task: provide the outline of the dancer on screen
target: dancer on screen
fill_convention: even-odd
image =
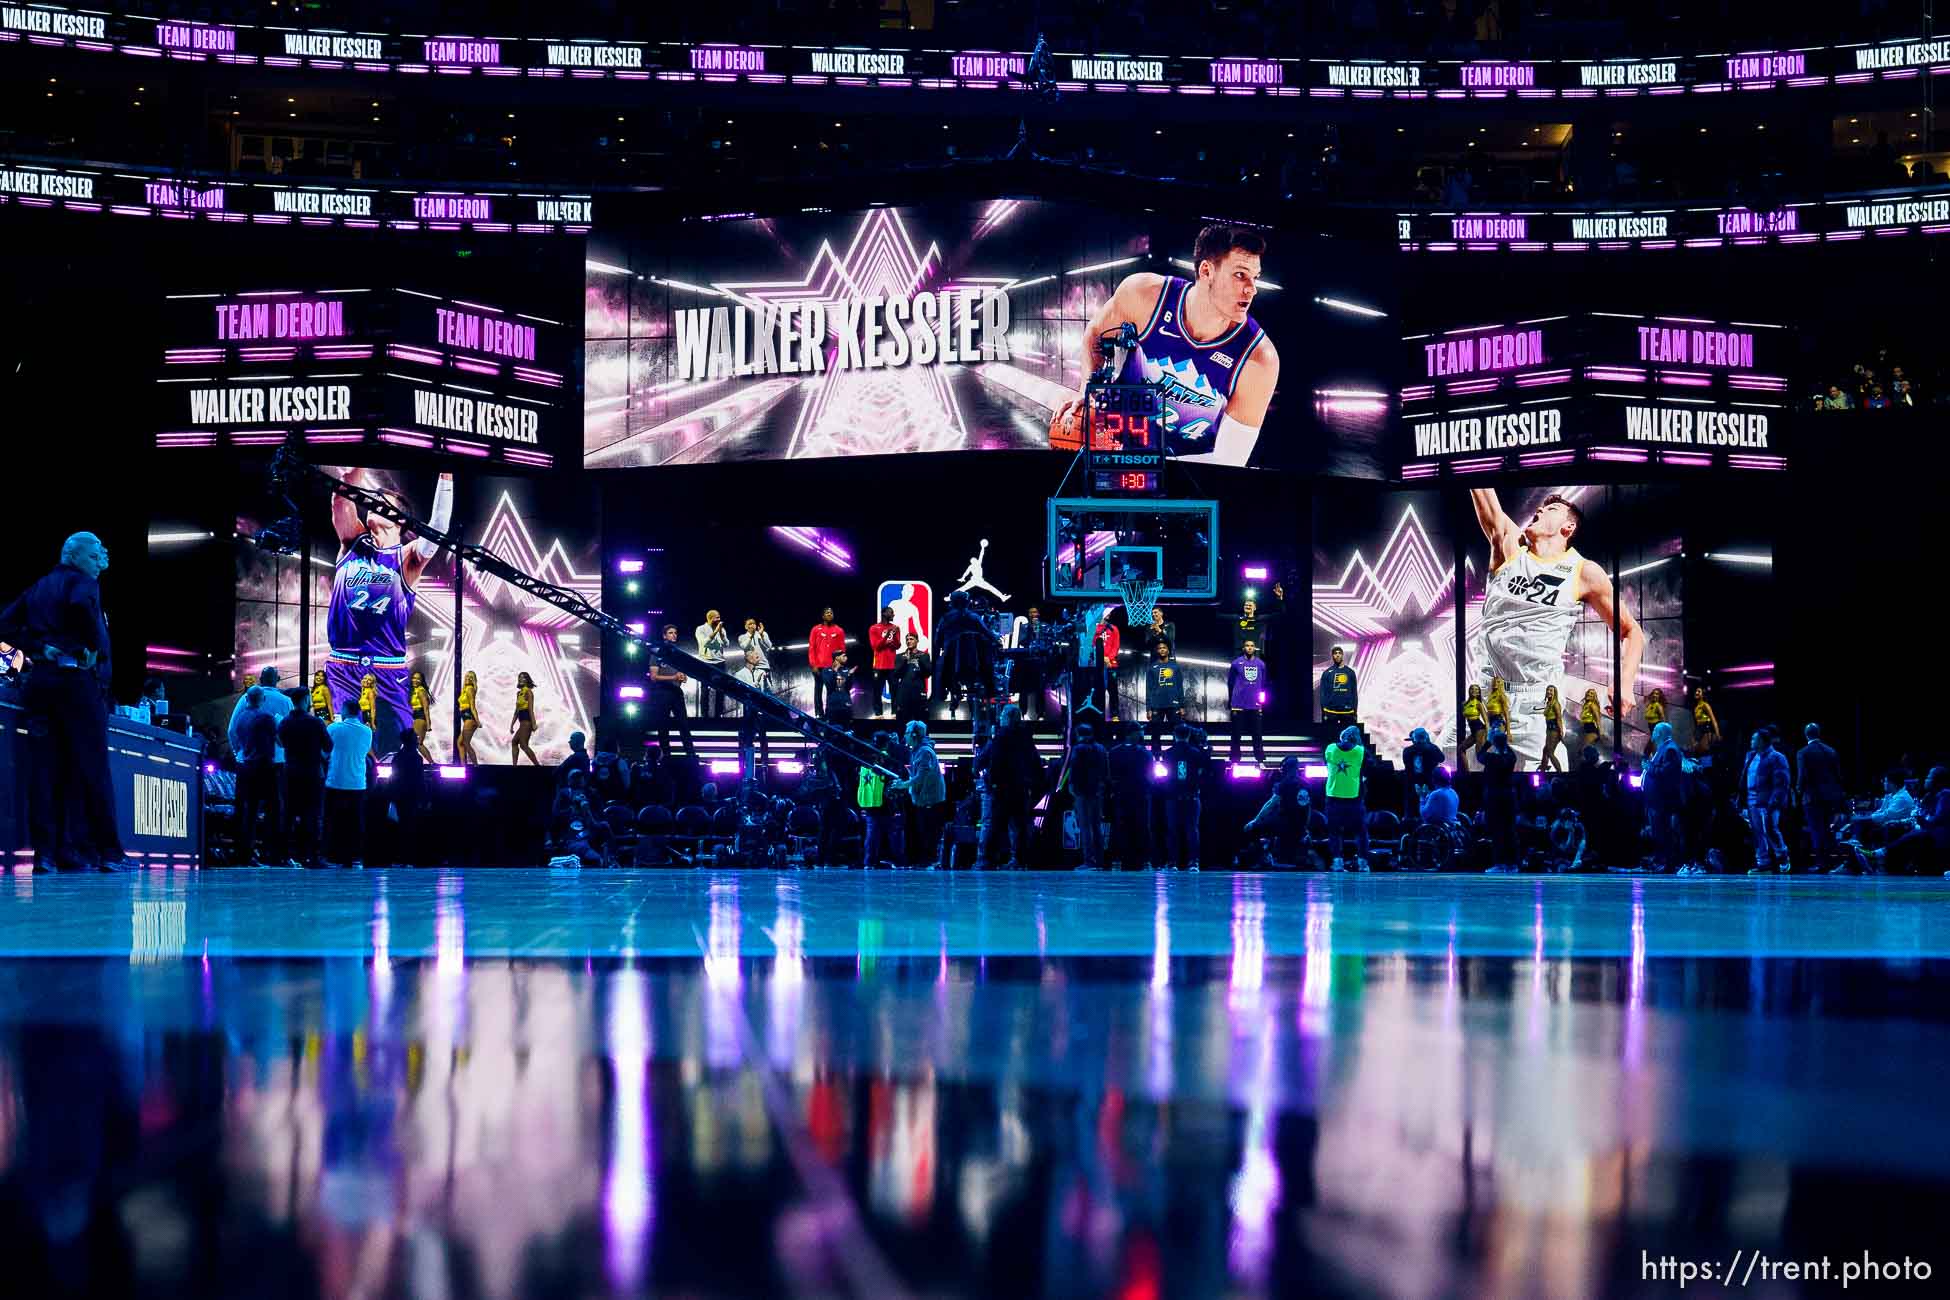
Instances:
[[[1542,761],[1543,697],[1549,681],[1564,674],[1564,655],[1572,631],[1586,608],[1619,638],[1621,696],[1615,703],[1620,716],[1632,712],[1639,667],[1646,645],[1645,633],[1617,596],[1607,573],[1581,556],[1571,544],[1582,530],[1582,511],[1569,499],[1556,493],[1545,498],[1522,527],[1503,511],[1495,489],[1474,489],[1471,501],[1490,548],[1488,589],[1480,614],[1470,622],[1470,660],[1475,672],[1507,683],[1506,725],[1510,744],[1526,767]]]
[[[374,678],[377,701],[384,704],[383,719],[374,708],[375,749],[389,753],[401,733],[413,728],[406,663],[406,632],[416,598],[417,584],[437,549],[429,540],[405,538],[399,525],[376,514],[365,514],[357,503],[334,495],[332,502],[333,524],[342,547],[335,568],[327,619],[328,655],[326,669],[333,699],[352,695],[365,675]],[[440,474],[429,524],[436,530],[446,530],[452,512],[453,475]],[[366,470],[355,468],[344,473],[348,485],[367,486]],[[408,508],[400,493],[381,493],[398,508]]]
[[[1187,460],[1242,466],[1249,462],[1277,385],[1280,359],[1271,341],[1249,312],[1258,290],[1266,237],[1253,228],[1217,224],[1202,228],[1193,247],[1194,279],[1143,272],[1127,276],[1083,330],[1083,375],[1087,378],[1098,369],[1100,337],[1128,323],[1137,330],[1137,344],[1126,357],[1116,382],[1159,387],[1163,395],[1164,451]],[[1058,409],[1050,427],[1052,444],[1081,446],[1087,387]]]

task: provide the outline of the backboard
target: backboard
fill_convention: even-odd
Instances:
[[[1047,501],[1046,594],[1052,600],[1078,599],[1123,600],[1120,578],[1141,575],[1163,583],[1157,599],[1181,603],[1218,600],[1219,504],[1211,500],[1128,500],[1097,498],[1055,498]]]

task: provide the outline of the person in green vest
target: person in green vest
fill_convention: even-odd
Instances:
[[[879,866],[891,869],[894,864],[889,854],[888,838],[891,821],[888,793],[888,779],[873,768],[863,765],[858,773],[857,800],[865,823],[863,869],[870,869]],[[893,736],[884,732],[880,737],[879,749],[883,763],[892,763]]]
[[[1332,854],[1331,869],[1338,872],[1351,869],[1344,851],[1346,841],[1351,835],[1357,844],[1352,869],[1364,872],[1369,870],[1367,856],[1369,847],[1363,791],[1366,752],[1358,727],[1348,726],[1341,732],[1337,742],[1326,749],[1327,782],[1326,787],[1326,816]]]

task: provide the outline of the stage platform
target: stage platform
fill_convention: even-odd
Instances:
[[[1741,1269],[1754,1258],[1830,1261],[1832,1290],[1844,1266],[1925,1261],[1940,1275],[1950,1153],[1939,1084],[1950,1041],[1950,882],[1885,880],[694,872],[151,871],[0,880],[0,1233],[17,1293],[570,1296],[619,1295],[1591,1295],[1671,1290],[1664,1258]]]

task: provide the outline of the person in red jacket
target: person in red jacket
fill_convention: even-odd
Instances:
[[[846,633],[835,621],[835,612],[830,606],[822,611],[819,623],[815,624],[809,633],[808,660],[813,673],[813,715],[823,717],[826,693],[822,670],[833,667],[833,655],[845,647]]]
[[[882,717],[881,699],[884,688],[890,699],[896,672],[896,657],[902,642],[901,628],[894,621],[894,614],[891,607],[884,607],[880,612],[880,621],[869,627],[868,644],[871,654],[869,680],[872,702],[872,717]]]

